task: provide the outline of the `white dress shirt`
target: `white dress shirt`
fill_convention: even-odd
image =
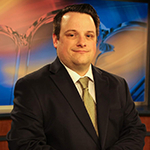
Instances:
[[[96,104],[95,91],[94,80],[92,70],[91,64],[88,71],[84,76],[81,76],[74,71],[69,68],[63,64],[68,72],[74,83],[81,97],[82,97],[82,88],[79,82],[78,81],[79,79],[85,77],[85,76],[89,77],[89,83],[88,84],[89,92],[93,98]]]

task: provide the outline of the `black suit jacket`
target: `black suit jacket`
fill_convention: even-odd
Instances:
[[[14,95],[15,95],[14,104],[14,108],[11,113],[12,121],[12,126],[10,131],[7,136],[10,150],[83,150],[141,150],[144,144],[145,126],[141,122],[139,118],[138,113],[135,109],[135,106],[132,100],[125,80],[117,76],[108,73],[93,66],[92,66],[95,84],[96,94],[99,137],[97,136],[82,100],[73,82],[65,68],[60,62],[58,58],[51,64],[43,67],[43,68],[19,80],[16,84]]]

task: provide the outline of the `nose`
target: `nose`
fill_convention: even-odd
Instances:
[[[86,47],[86,40],[84,36],[80,36],[78,37],[77,46],[80,47]]]

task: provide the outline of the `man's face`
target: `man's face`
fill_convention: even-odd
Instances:
[[[59,40],[58,41],[56,35],[53,35],[53,42],[54,46],[57,50],[57,54],[59,58],[66,66],[75,71],[77,70],[75,69],[81,69],[79,70],[85,69],[87,70],[93,59],[95,55],[96,51],[96,28],[93,20],[91,16],[87,14],[83,13],[71,12],[69,12],[62,16],[61,27],[60,31]]]

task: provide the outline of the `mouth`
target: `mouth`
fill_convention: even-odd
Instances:
[[[82,53],[88,53],[89,51],[90,50],[78,49],[72,49],[73,52]]]

